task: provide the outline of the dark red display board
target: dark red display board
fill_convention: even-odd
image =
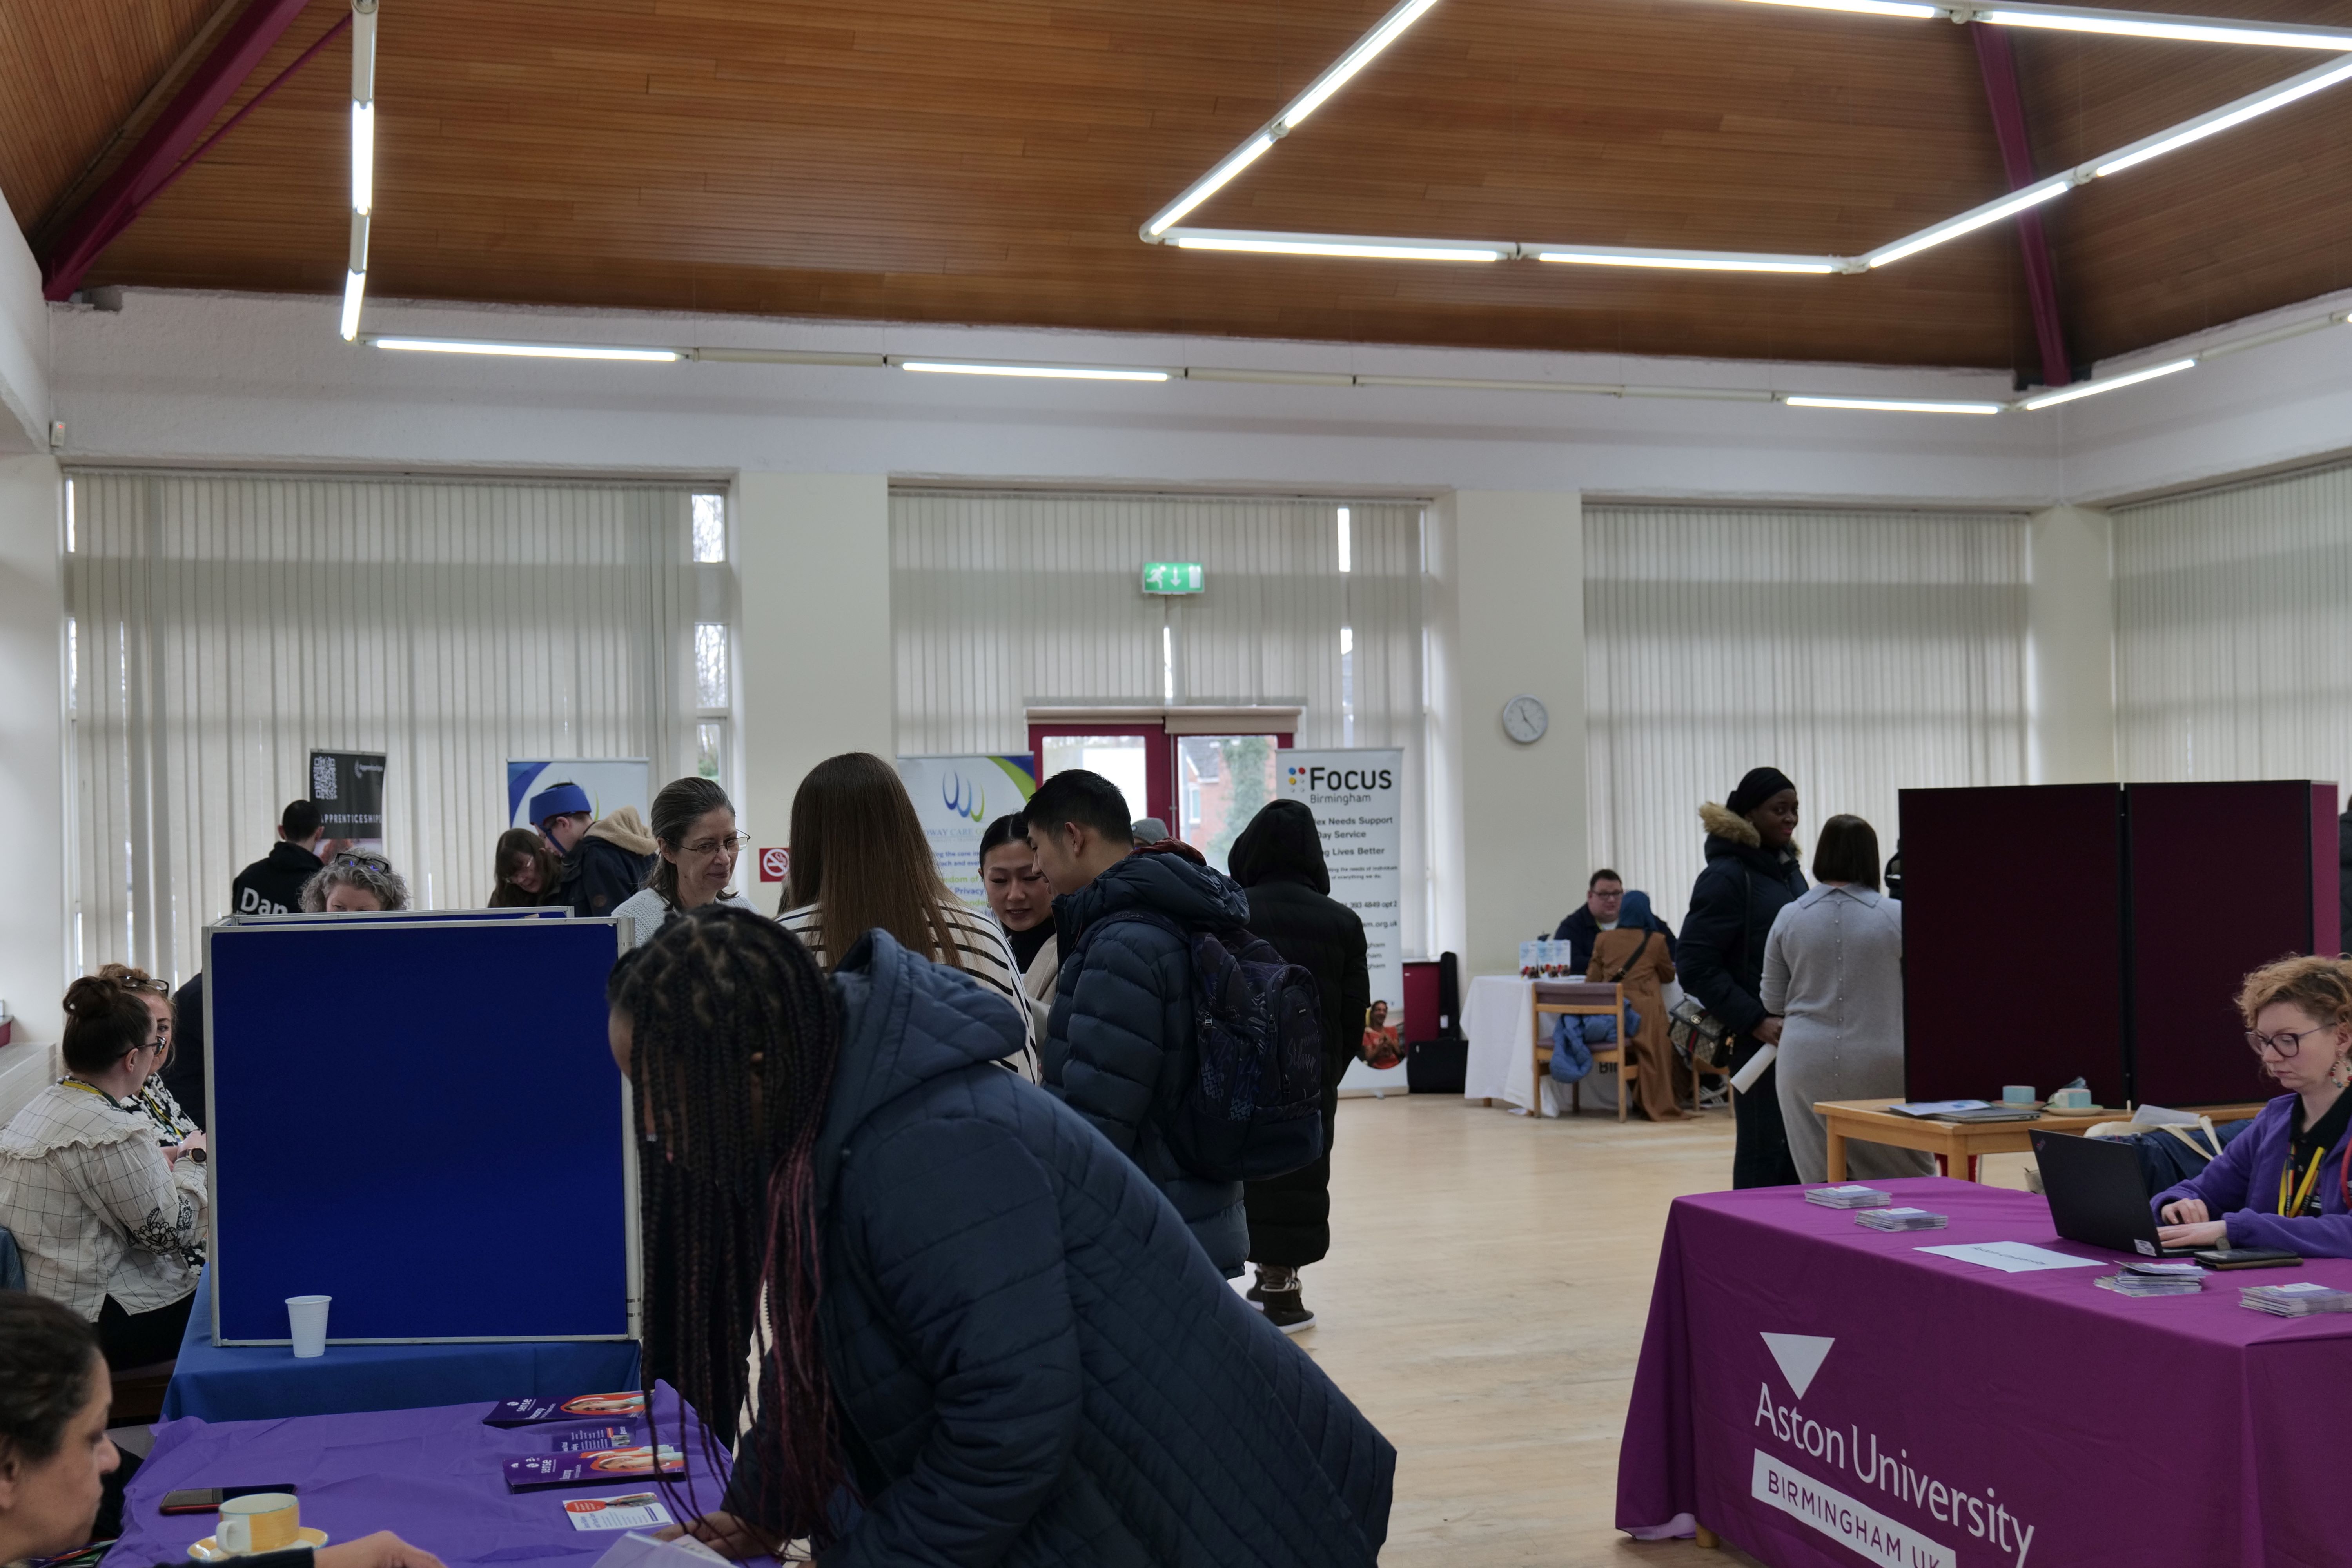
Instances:
[[[2006,1084],[2031,1085],[2041,1095],[2081,1075],[2102,1104],[2119,1104],[2125,1088],[2121,793],[2112,784],[1904,790],[1899,797],[1904,885],[1906,1095],[1912,1099],[1997,1098]]]
[[[2046,1092],[2081,1075],[2100,1104],[2210,1105],[2266,1098],[2271,1086],[2244,1047],[2233,998],[2246,972],[2285,954],[2340,952],[2336,786],[2305,780],[2183,784],[2024,786],[1901,792],[1906,967],[1906,1094],[1913,1099],[1990,1098],[2013,1082]]]
[[[2130,986],[2135,1098],[2160,1105],[2196,1105],[2262,1099],[2275,1091],[2241,1040],[2244,1026],[2232,1001],[2247,972],[2285,955],[2336,951],[2335,786],[2275,781],[2132,785],[2124,790],[2129,847]],[[2330,906],[2322,929],[2320,904]]]

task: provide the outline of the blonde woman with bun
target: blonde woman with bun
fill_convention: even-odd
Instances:
[[[2309,1257],[2352,1258],[2352,1170],[2347,1170],[2347,1129],[2351,1129],[2352,1037],[2352,966],[2339,959],[2306,955],[2282,960],[2248,974],[2236,1001],[2246,1026],[2245,1042],[2265,1071],[2285,1089],[2200,1174],[2164,1191],[2151,1200],[2166,1247],[2276,1247]]]

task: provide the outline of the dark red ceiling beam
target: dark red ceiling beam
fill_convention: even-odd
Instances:
[[[2009,184],[2015,191],[2035,182],[2036,178],[2013,57],[2004,28],[1973,22],[1969,25]],[[2040,212],[2030,210],[2018,215],[2015,220],[2045,385],[2053,388],[2066,386],[2074,379],[2058,304],[2053,256]]]
[[[111,175],[63,226],[43,261],[43,292],[50,301],[68,299],[100,254],[173,177],[205,130],[308,4],[310,0],[253,0]]]

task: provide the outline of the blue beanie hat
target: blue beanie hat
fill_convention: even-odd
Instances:
[[[578,813],[593,813],[593,806],[585,791],[576,784],[565,782],[553,784],[531,797],[529,803],[529,819],[534,826],[543,823],[550,817]]]

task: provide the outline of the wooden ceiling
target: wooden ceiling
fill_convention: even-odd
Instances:
[[[1483,267],[1187,254],[1139,242],[1137,226],[1275,111],[1387,7],[1387,0],[383,0],[372,295],[1442,344],[2000,367],[2038,365],[2016,241],[2005,224],[1864,278],[1723,278],[1510,263]],[[1188,222],[1214,226],[1852,254],[1963,209],[2007,188],[1967,29],[1702,0],[1445,0],[1385,57]],[[2047,209],[2070,347],[2085,363],[2352,284],[2352,87],[2074,194]],[[183,178],[108,249],[87,282],[338,292],[345,238],[348,49],[338,41]],[[217,0],[0,0],[0,188],[37,248],[136,137],[138,110],[219,10]],[[2050,173],[2309,67],[2311,54],[2011,32],[2038,167]],[[2197,12],[2352,24],[2352,0],[2197,0]],[[342,15],[335,0],[315,0],[225,111],[225,119]]]

